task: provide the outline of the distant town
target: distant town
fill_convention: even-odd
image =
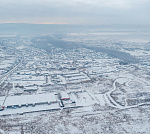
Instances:
[[[150,50],[149,43],[139,43],[138,46],[136,42],[110,40],[102,38],[103,39],[95,39],[99,37],[97,34],[87,37],[87,34],[73,34],[69,33],[61,39],[55,39],[52,35],[35,37],[31,36],[8,36],[0,38],[0,116],[2,117],[20,115],[43,112],[54,112],[65,110],[74,110],[83,113],[93,112],[99,114],[100,111],[125,110],[142,106],[149,106],[150,102],[150,91],[149,93],[150,85]]]

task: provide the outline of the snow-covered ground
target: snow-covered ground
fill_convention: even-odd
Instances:
[[[20,45],[12,46],[11,43],[15,44],[14,41],[7,42],[5,50],[0,47],[1,60],[0,61],[0,108],[6,107],[0,113],[0,134],[17,134],[21,133],[30,134],[47,134],[51,133],[56,134],[60,133],[61,134],[95,134],[99,133],[106,134],[150,134],[150,91],[149,93],[150,85],[150,66],[149,62],[150,54],[148,48],[149,44],[120,41],[112,39],[100,38],[100,34],[93,33],[89,34],[83,33],[80,34],[76,33],[68,33],[63,40],[66,41],[68,40],[81,42],[90,46],[101,46],[105,48],[106,44],[109,49],[115,49],[122,52],[126,52],[137,58],[140,62],[135,64],[129,63],[130,64],[125,63],[116,57],[110,57],[110,55],[102,52],[98,52],[84,48],[79,48],[70,50],[66,50],[49,45],[50,54],[43,49],[34,47],[25,44],[26,40],[16,40],[16,42],[20,41]]]

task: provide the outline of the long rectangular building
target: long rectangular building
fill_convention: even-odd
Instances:
[[[41,94],[29,95],[13,96],[8,96],[5,101],[4,104],[5,108],[18,107],[26,106],[31,105],[45,104],[56,103],[57,103],[57,99],[55,93],[50,93],[46,94]]]

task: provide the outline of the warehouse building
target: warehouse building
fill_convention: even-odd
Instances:
[[[50,104],[57,103],[57,95],[56,97],[55,93],[51,93],[47,94],[40,94],[30,95],[14,96],[8,96],[5,101],[4,104],[5,108],[18,108],[32,106],[47,104]]]

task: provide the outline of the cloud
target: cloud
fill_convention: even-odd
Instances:
[[[32,23],[59,23],[80,24],[128,24],[132,23],[133,24],[144,24],[148,23],[150,20],[149,14],[150,12],[149,6],[150,8],[150,0],[4,0],[0,0],[0,22],[12,22],[25,23],[23,22]]]

